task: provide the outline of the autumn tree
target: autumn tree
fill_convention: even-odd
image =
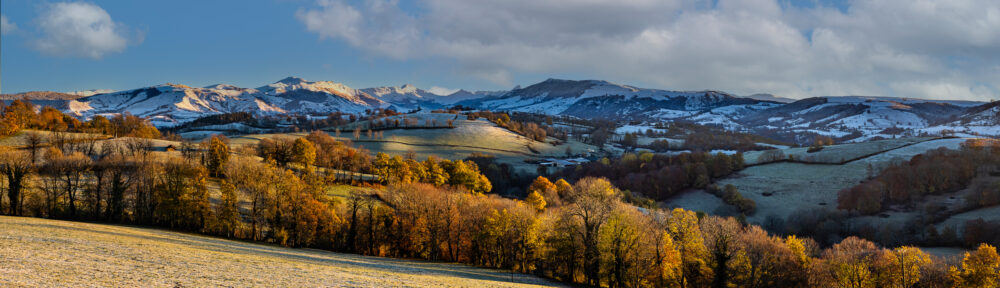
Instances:
[[[645,274],[640,272],[649,268],[640,266],[644,261],[646,256],[643,250],[647,235],[643,225],[646,220],[642,214],[635,207],[622,203],[616,203],[611,215],[599,231],[599,241],[601,260],[609,287],[636,287],[640,285],[640,275]]]
[[[997,252],[995,247],[987,244],[981,244],[974,252],[966,252],[962,261],[960,268],[951,267],[949,274],[955,283],[956,287],[980,287],[984,288],[995,287],[1000,283],[1000,256]]]
[[[221,196],[220,201],[215,210],[215,232],[224,237],[235,238],[239,237],[242,224],[243,224],[239,210],[239,199],[235,186],[227,181],[222,181],[220,185]]]
[[[558,206],[562,203],[559,198],[559,194],[557,190],[557,186],[551,182],[543,176],[538,176],[531,184],[528,189],[529,197],[531,193],[536,193],[544,199],[551,206]]]
[[[722,288],[727,287],[732,277],[732,271],[731,262],[738,252],[737,238],[741,229],[740,224],[733,218],[725,218],[713,216],[702,219],[700,226],[705,239],[705,244],[710,254],[710,261],[713,274],[712,287],[717,287]]]
[[[711,270],[707,264],[708,253],[700,227],[698,218],[695,212],[678,208],[672,210],[667,220],[667,229],[669,232],[673,243],[680,255],[682,266],[676,278],[676,286],[681,287],[699,287],[708,285],[707,279],[711,274]]]
[[[203,162],[211,175],[215,177],[219,177],[224,174],[224,168],[230,157],[230,149],[224,136],[214,135],[209,139],[207,139],[203,146],[206,151]]]
[[[786,239],[770,235],[759,226],[751,226],[745,228],[737,237],[737,252],[732,263],[732,282],[739,287],[796,287],[806,285],[805,281],[807,274],[806,266],[802,265],[803,258],[809,259],[808,256],[798,254],[791,246],[786,244]],[[792,246],[801,246],[801,242],[795,244]]]
[[[267,229],[263,226],[266,222],[269,203],[273,197],[273,184],[277,182],[276,170],[268,165],[246,157],[236,157],[226,165],[226,174],[229,180],[249,204],[248,215],[250,227],[248,238],[252,240],[260,240]]]
[[[0,131],[3,135],[12,135],[20,130],[29,128],[34,124],[37,118],[34,105],[30,101],[26,100],[15,100],[5,107],[3,112],[2,131]]]
[[[887,282],[891,282],[891,286],[905,288],[912,287],[921,281],[921,273],[931,262],[930,256],[916,247],[904,246],[889,250],[884,251],[889,261],[889,267],[886,269],[888,273]]]
[[[541,212],[545,210],[547,203],[544,197],[536,191],[531,191],[525,199],[525,202],[535,209],[539,212]]]
[[[311,168],[316,159],[317,154],[316,149],[312,142],[309,141],[304,138],[296,138],[293,145],[292,149],[292,153],[294,161],[303,167],[304,171],[311,171]]]
[[[199,231],[207,227],[208,221],[211,213],[206,180],[208,172],[205,168],[174,158],[164,163],[164,170],[160,177],[159,184],[155,193],[157,205],[154,211],[155,222],[169,227]]]
[[[876,287],[876,279],[874,275],[874,264],[879,252],[878,247],[872,242],[852,236],[845,239],[831,248],[824,252],[823,258],[827,261],[827,271],[835,283],[838,287],[857,288]]]
[[[30,154],[25,152],[12,149],[5,147],[0,147],[0,171],[6,179],[7,187],[8,210],[6,214],[18,216],[23,215],[23,205],[22,201],[25,188],[25,180],[33,172],[33,167]]]
[[[604,178],[584,178],[577,182],[573,187],[572,203],[566,209],[567,215],[580,221],[581,225],[577,231],[583,240],[584,246],[584,273],[587,284],[596,285],[600,283],[600,251],[598,245],[598,233],[607,220],[620,197],[618,190]]]

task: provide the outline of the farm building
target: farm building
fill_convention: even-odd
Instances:
[[[589,162],[591,161],[585,158],[579,157],[577,158],[565,159],[547,158],[538,165],[549,167],[569,167],[578,165]]]

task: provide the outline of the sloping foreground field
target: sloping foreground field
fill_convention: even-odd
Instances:
[[[202,287],[206,286],[253,287],[386,287],[527,287],[552,286],[557,284],[536,277],[461,265],[369,257],[306,249],[291,249],[153,229],[16,217],[0,217],[0,287],[43,286],[68,287],[110,286],[119,287]]]

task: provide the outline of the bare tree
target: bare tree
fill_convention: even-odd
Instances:
[[[44,142],[44,138],[40,133],[33,131],[25,132],[25,141],[26,147],[30,153],[30,159],[32,164],[35,164],[37,160],[37,153],[40,148]]]
[[[9,206],[8,211],[8,215],[23,215],[23,192],[25,184],[24,180],[33,170],[29,154],[24,152],[10,149],[0,150],[0,171],[7,179],[7,193]]]
[[[68,202],[69,216],[73,218],[78,217],[78,205],[77,207],[78,193],[84,180],[84,174],[91,170],[91,160],[81,153],[78,152],[67,156],[55,157],[42,167],[42,173],[54,180],[47,185],[50,193],[50,204],[61,195],[66,195]]]

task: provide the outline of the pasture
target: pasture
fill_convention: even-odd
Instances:
[[[835,153],[843,152],[846,159],[872,154],[874,150],[878,154],[841,164],[815,164],[784,162],[768,163],[749,167],[731,176],[716,182],[720,187],[729,184],[736,186],[743,196],[757,202],[757,213],[747,218],[748,222],[760,224],[770,215],[785,219],[797,210],[824,209],[837,209],[837,191],[859,183],[868,177],[869,164],[874,174],[893,161],[907,160],[916,155],[938,148],[957,149],[966,139],[957,138],[945,139],[932,139],[920,138],[915,139],[884,140],[879,143],[866,143],[835,145],[826,147],[818,159],[841,159]],[[721,208],[722,201],[706,201],[705,197],[718,198],[702,191],[690,191],[663,204],[669,207],[681,207],[711,213]],[[906,220],[897,218],[910,217],[912,213],[889,213],[890,217],[881,221]],[[791,153],[803,148],[790,148]],[[694,196],[685,196],[692,193],[701,193]]]
[[[0,221],[0,256],[0,286],[11,287],[57,286],[62,287],[100,286],[183,287],[223,286],[232,287],[314,287],[318,286],[385,287],[527,287],[555,286],[559,284],[532,276],[463,265],[371,257],[307,249],[292,249],[147,228],[1,216]]]

